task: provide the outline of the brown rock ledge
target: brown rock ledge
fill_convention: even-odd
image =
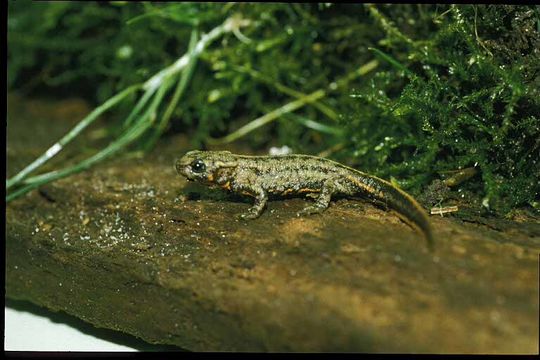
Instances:
[[[389,213],[359,200],[338,200],[322,215],[300,218],[294,216],[307,200],[295,199],[272,201],[260,219],[247,222],[236,220],[235,215],[249,208],[247,201],[186,183],[174,173],[173,160],[187,150],[178,139],[170,139],[145,160],[119,159],[44,187],[7,205],[6,256],[6,296],[71,314],[92,324],[132,334],[151,343],[170,344],[194,351],[309,351],[475,353],[538,353],[538,254],[540,247],[540,225],[533,219],[502,231],[482,224],[462,222],[451,217],[432,217],[437,243],[436,254],[428,253],[422,237]],[[12,157],[28,144],[18,144],[16,134],[11,133]]]

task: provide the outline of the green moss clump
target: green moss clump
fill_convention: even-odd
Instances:
[[[528,204],[538,206],[540,166],[540,35],[538,27],[540,19],[537,9],[525,6],[456,6],[441,9],[410,6],[399,9],[393,6],[375,8],[372,14],[380,24],[388,24],[386,37],[379,42],[376,52],[388,65],[373,78],[369,85],[355,92],[358,101],[356,110],[350,113],[343,125],[354,134],[347,146],[350,155],[364,168],[384,176],[393,176],[399,179],[404,187],[417,194],[427,185],[443,173],[468,167],[478,167],[480,174],[462,186],[471,189],[484,199],[484,206],[504,213],[516,206]],[[427,32],[425,21],[420,21],[426,12],[432,14],[428,21],[432,28]]]

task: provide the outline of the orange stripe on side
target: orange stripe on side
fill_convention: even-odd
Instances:
[[[283,191],[281,195],[282,195],[284,196],[289,194],[293,192],[293,189],[288,189],[284,191]]]
[[[377,191],[372,187],[365,184],[351,176],[347,176],[348,180],[352,181],[354,183],[359,187],[365,190],[369,193],[373,194],[379,197],[380,198],[381,198],[385,195],[380,191]]]
[[[230,181],[228,181],[220,187],[224,188],[222,189],[229,190],[230,192],[231,188]]]
[[[303,188],[298,190],[298,193],[315,192],[319,192],[321,191],[317,189]]]

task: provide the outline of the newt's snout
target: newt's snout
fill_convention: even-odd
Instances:
[[[185,160],[185,157],[178,159],[175,163],[175,168],[178,174],[179,174],[185,177],[189,181],[194,181],[193,174],[191,170],[190,164],[190,160],[186,159]]]

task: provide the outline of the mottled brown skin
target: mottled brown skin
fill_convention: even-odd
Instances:
[[[356,196],[366,197],[375,202],[382,203],[388,208],[395,209],[400,217],[413,227],[417,227],[425,236],[431,249],[433,242],[433,237],[427,214],[419,204],[409,195],[389,182],[374,176],[364,173],[327,159],[308,155],[254,156],[237,155],[226,151],[201,151],[195,150],[187,153],[176,162],[176,171],[191,181],[196,181],[208,185],[215,185],[232,192],[255,197],[255,204],[245,213],[240,216],[245,219],[255,219],[262,214],[270,194],[280,196],[315,193],[317,196],[314,204],[306,207],[298,215],[305,215],[323,212],[328,206],[333,195]]]

